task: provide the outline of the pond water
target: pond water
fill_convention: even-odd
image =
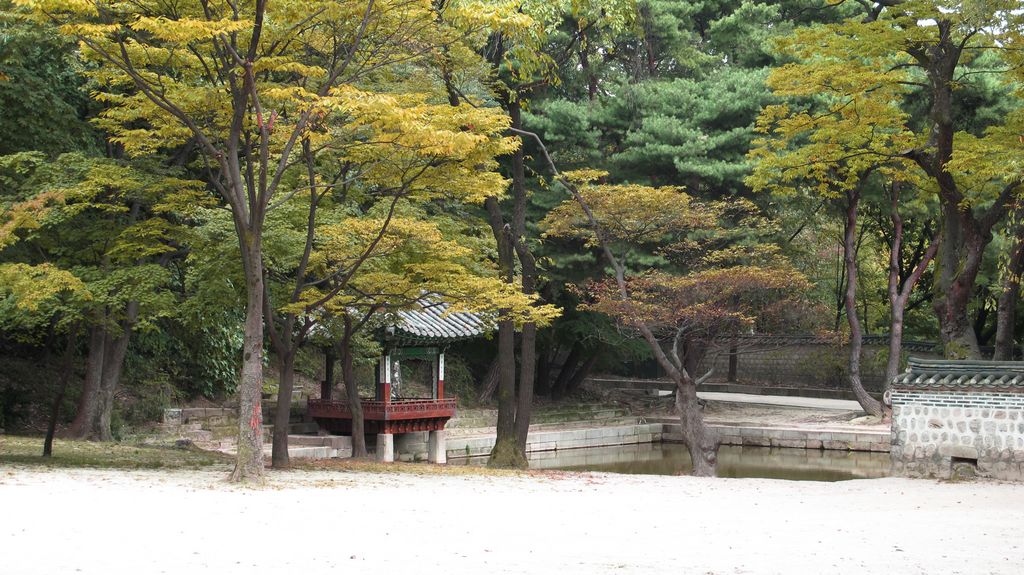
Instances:
[[[889,453],[855,452],[780,448],[721,446],[719,454],[718,477],[752,477],[796,480],[829,481],[884,477],[889,475],[890,463]],[[594,471],[636,474],[673,475],[690,472],[691,465],[689,456],[683,444],[655,443],[592,448],[586,448],[534,453],[530,455],[530,468],[581,471]],[[486,457],[448,460],[450,464],[484,465]]]

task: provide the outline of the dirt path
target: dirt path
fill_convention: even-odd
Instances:
[[[1018,530],[1024,523],[1024,485],[981,483],[956,484],[890,479],[829,483],[558,473],[498,477],[314,471],[273,472],[267,488],[247,489],[226,485],[220,472],[138,472],[0,467],[0,572],[21,575],[47,574],[280,573],[308,575],[323,573],[521,574],[682,573],[714,574],[973,573],[1017,574],[1024,572],[1024,542]]]
[[[799,428],[887,430],[890,426],[874,421],[866,421],[863,412],[813,408],[800,408],[753,404],[710,402],[705,409],[705,418],[708,423],[721,424],[736,424],[791,427]]]

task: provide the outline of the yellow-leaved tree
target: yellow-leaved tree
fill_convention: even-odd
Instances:
[[[453,50],[442,53],[443,81],[451,105],[488,101],[503,108],[510,117],[509,133],[524,137],[522,114],[532,96],[540,87],[558,85],[558,68],[565,65],[579,51],[581,66],[590,71],[586,61],[589,54],[612,48],[599,43],[602,32],[627,28],[636,13],[636,2],[632,0],[470,0],[458,3],[467,14],[459,19],[465,26],[480,26],[487,38],[483,50],[490,77],[490,93],[481,94],[473,78],[456,72],[470,55]],[[536,365],[537,325],[528,321],[517,327],[510,316],[498,326],[498,356],[496,360],[498,407],[497,438],[487,465],[497,467],[526,467],[526,446],[531,416]],[[524,294],[535,294],[543,282],[542,267],[535,259],[527,233],[528,192],[526,163],[528,154],[521,146],[512,156],[505,170],[512,182],[510,199],[495,193],[485,201],[489,224],[498,247],[497,255],[502,276],[508,284],[519,284]]]
[[[428,57],[473,35],[471,31],[447,27],[444,22],[466,20],[455,5],[442,17],[431,2],[416,0],[288,0],[237,2],[229,0],[186,0],[171,3],[160,0],[16,0],[16,4],[31,9],[36,16],[59,24],[63,32],[78,39],[84,57],[92,60],[97,99],[107,105],[98,122],[128,154],[143,154],[167,148],[188,148],[205,174],[208,185],[229,208],[240,251],[247,297],[239,412],[239,443],[232,480],[261,479],[263,472],[261,393],[264,349],[264,306],[263,239],[268,214],[284,205],[293,191],[283,187],[291,172],[304,173],[310,165],[303,156],[331,155],[332,131],[352,118],[346,111],[359,96],[351,90],[362,82],[392,78],[403,73],[400,67]],[[414,110],[404,110],[408,124],[422,122]],[[443,141],[440,135],[435,143],[439,151],[458,142]],[[313,161],[314,172],[322,165]]]
[[[447,214],[472,212],[471,206],[507,187],[507,181],[496,172],[495,157],[515,150],[519,142],[504,135],[509,119],[497,107],[449,106],[442,92],[431,91],[429,77],[442,73],[428,61],[407,67],[403,85],[416,91],[401,92],[384,82],[375,82],[388,91],[343,87],[322,120],[331,127],[303,142],[303,170],[292,171],[282,180],[288,201],[268,219],[268,233],[277,240],[265,252],[267,290],[264,303],[267,329],[278,363],[280,378],[273,440],[272,465],[287,466],[288,421],[296,353],[312,334],[323,333],[323,324],[345,324],[339,335],[343,367],[350,359],[348,343],[356,332],[379,314],[432,301],[485,310],[507,309],[541,323],[555,311],[549,306],[532,306],[536,299],[500,282],[488,262],[493,250],[465,248],[459,241],[465,233]],[[358,409],[359,397],[351,381],[351,371],[342,369],[354,414],[353,457],[366,455]]]
[[[551,165],[559,183],[573,195],[551,211],[542,223],[546,235],[575,238],[601,251],[613,274],[589,283],[583,289],[589,299],[588,308],[605,314],[643,339],[661,368],[676,385],[676,400],[682,438],[691,457],[694,475],[713,476],[716,472],[719,441],[716,431],[705,424],[696,386],[712,374],[699,375],[697,370],[706,353],[722,338],[729,339],[741,333],[770,332],[801,323],[800,311],[808,308],[802,297],[809,287],[807,279],[782,257],[777,246],[770,243],[773,223],[758,215],[752,203],[735,199],[728,202],[701,202],[678,188],[599,183],[606,173],[587,169],[559,176]],[[646,270],[637,268],[645,263],[636,254],[646,252],[656,255],[660,263]]]

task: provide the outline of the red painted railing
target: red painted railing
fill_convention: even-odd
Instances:
[[[385,420],[435,418],[451,418],[455,413],[457,403],[455,398],[445,398],[443,399],[401,400],[387,402],[372,400],[365,400],[361,401],[364,419],[369,420]],[[309,415],[314,418],[337,419],[351,419],[352,415],[350,404],[343,400],[332,400],[308,399],[308,406]]]

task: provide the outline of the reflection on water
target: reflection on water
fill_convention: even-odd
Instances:
[[[753,477],[798,480],[831,481],[883,477],[889,474],[890,462],[889,453],[854,452],[755,447],[722,446],[719,452],[718,477]],[[551,469],[581,471],[594,471],[637,474],[675,475],[689,472],[691,468],[690,457],[682,444],[654,443],[530,453],[530,468],[535,469]],[[486,464],[486,457],[449,460],[453,464]]]

